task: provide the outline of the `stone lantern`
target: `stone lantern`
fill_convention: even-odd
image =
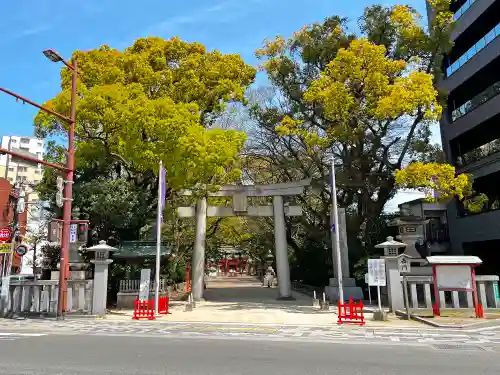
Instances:
[[[425,262],[417,250],[415,244],[419,241],[424,238],[424,226],[430,221],[427,219],[412,215],[407,215],[394,219],[388,226],[398,226],[398,235],[396,238],[400,240],[406,244],[405,254],[412,258],[416,262],[426,263]]]
[[[91,252],[95,252],[95,257],[91,261],[94,265],[93,297],[92,312],[93,315],[102,316],[106,315],[106,310],[108,275],[108,267],[113,261],[109,257],[110,252],[119,250],[106,244],[106,241],[100,241],[99,244],[88,248],[86,250]]]
[[[395,239],[391,236],[388,236],[385,242],[375,245],[375,248],[380,248],[384,249],[384,255],[385,257],[390,256],[398,256],[399,254],[399,249],[401,248],[405,248],[407,245],[404,243],[393,240]]]
[[[404,309],[405,305],[404,306],[403,290],[401,282],[401,274],[400,270],[403,263],[409,268],[409,260],[411,257],[405,251],[403,254],[399,254],[399,249],[405,248],[407,245],[401,242],[395,241],[390,235],[386,241],[374,246],[377,248],[383,248],[384,252],[386,279],[387,284],[386,284],[389,307],[392,312]]]

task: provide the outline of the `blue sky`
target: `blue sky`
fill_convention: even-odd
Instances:
[[[43,49],[54,48],[68,58],[75,49],[89,50],[106,43],[119,49],[128,46],[137,38],[150,35],[168,38],[176,35],[185,40],[202,42],[210,49],[218,49],[223,52],[240,53],[250,64],[257,64],[253,54],[265,38],[279,34],[289,35],[305,24],[323,20],[326,16],[337,14],[356,20],[366,6],[373,2],[357,0],[344,1],[323,0],[187,0],[180,2],[160,0],[86,0],[78,2],[63,0],[22,0],[18,1],[2,1],[0,20],[0,87],[8,88],[35,101],[43,102],[54,96],[59,91],[59,67],[48,60],[40,53]],[[35,110],[26,105],[19,104],[5,94],[0,94],[0,135],[32,135]],[[423,9],[424,0],[411,0],[406,3]]]
[[[355,22],[365,7],[377,2],[354,0],[345,1],[335,0],[186,0],[178,2],[161,0],[87,0],[79,1],[57,0],[27,0],[9,1],[4,0],[1,5],[0,26],[0,86],[12,90],[33,100],[42,103],[57,94],[59,89],[59,67],[45,58],[40,51],[52,47],[69,58],[73,50],[89,50],[104,44],[120,49],[132,44],[136,38],[147,36],[158,36],[168,38],[176,35],[185,40],[201,42],[209,48],[228,53],[240,53],[247,62],[253,64],[257,63],[253,55],[264,39],[280,34],[287,36],[304,25],[322,20],[328,16],[336,14],[347,17]],[[16,103],[14,99],[0,92],[0,135],[32,135],[35,110],[29,106]],[[424,12],[424,0],[407,0],[406,3]]]

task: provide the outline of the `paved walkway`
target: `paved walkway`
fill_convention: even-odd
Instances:
[[[174,301],[170,305],[170,314],[161,319],[176,322],[198,322],[256,324],[289,325],[329,326],[337,324],[336,308],[332,307],[330,311],[323,311],[313,307],[311,298],[298,292],[293,292],[294,301],[285,301],[277,300],[278,294],[278,288],[265,288],[257,278],[247,276],[213,278],[207,282],[207,288],[204,293],[205,301],[197,302],[196,307],[193,311],[185,312],[185,302]],[[367,324],[371,326],[420,327],[421,323],[394,318],[389,322],[371,322],[372,314],[366,313]],[[107,320],[118,320],[131,319],[132,311],[121,311],[107,316]]]

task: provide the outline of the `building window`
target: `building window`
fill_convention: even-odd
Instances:
[[[494,139],[494,140],[473,149],[462,154],[457,160],[457,164],[460,166],[464,166],[479,160],[496,153],[500,151],[500,139]]]
[[[9,166],[8,171],[13,172],[14,171],[14,167],[10,167]]]
[[[455,121],[459,118],[472,111],[481,105],[494,97],[500,93],[500,81],[495,83],[480,93],[457,108],[452,111],[452,121]]]
[[[454,13],[453,17],[454,21],[457,21],[470,7],[475,1],[476,0],[466,0],[464,4]]]
[[[35,174],[41,174],[41,170],[37,169],[36,171],[35,169]]]
[[[9,176],[8,181],[12,183],[13,182],[13,178],[10,177]]]
[[[30,143],[30,139],[28,138],[21,138],[20,142],[22,143],[20,144],[28,144]]]
[[[451,76],[455,72],[459,69],[473,57],[496,38],[500,35],[500,24],[499,24],[490,31],[483,37],[477,42],[466,52],[449,66],[446,70],[447,77]]]

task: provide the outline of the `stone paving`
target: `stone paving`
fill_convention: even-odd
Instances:
[[[239,276],[237,277],[224,277],[208,280],[205,295],[205,301],[197,303],[194,311],[186,312],[184,302],[175,301],[170,304],[170,314],[162,319],[178,322],[199,322],[255,324],[292,324],[327,326],[337,323],[336,307],[331,307],[330,311],[322,311],[317,308],[312,307],[312,301],[310,297],[297,292],[293,292],[294,301],[277,301],[278,290],[274,288],[265,288],[261,286],[261,282],[253,277]],[[393,316],[390,322],[371,322],[372,314],[366,313],[366,321],[369,326],[419,327],[423,324],[417,322],[398,319]],[[132,316],[132,310],[122,310],[120,311],[113,311],[107,316],[107,320],[130,320]]]

